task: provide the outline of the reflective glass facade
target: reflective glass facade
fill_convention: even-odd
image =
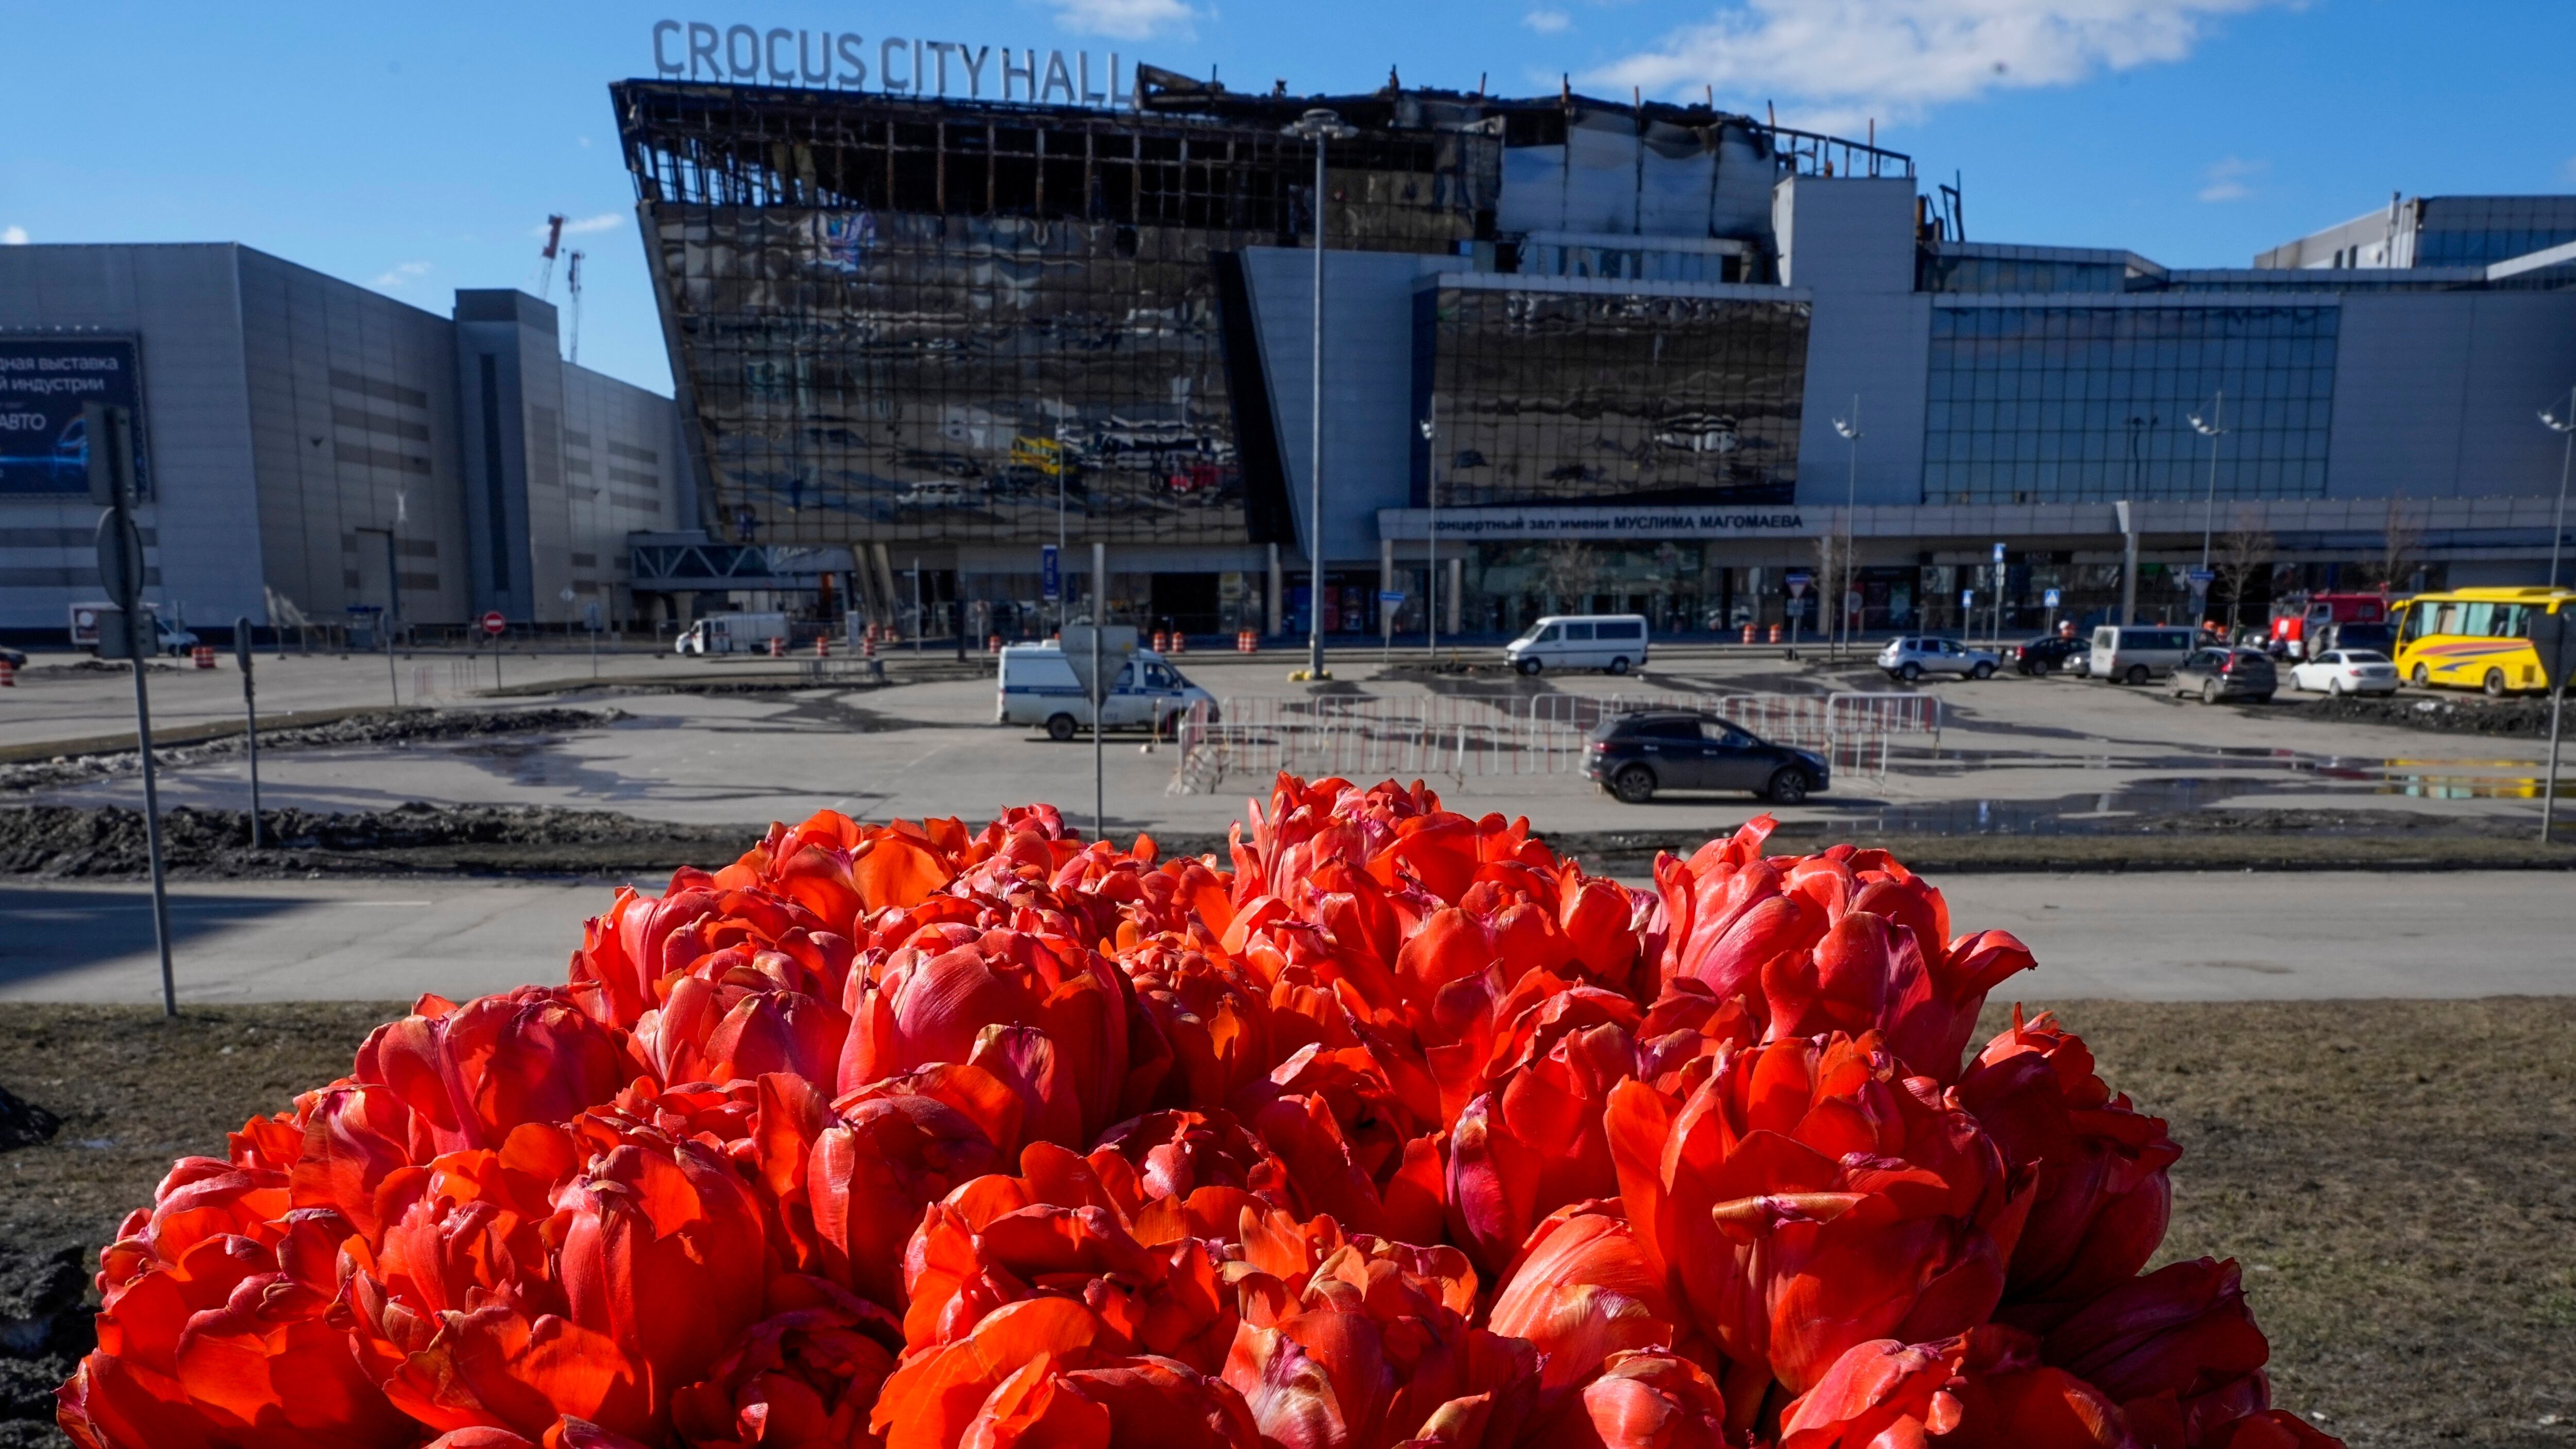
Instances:
[[[1923,501],[2032,503],[2199,497],[2208,488],[2209,442],[2189,426],[2190,414],[2210,415],[2215,392],[2225,389],[2224,427],[2217,487],[2221,497],[2241,499],[2324,497],[2339,310],[2332,306],[2157,306],[1938,306],[1933,309]]]
[[[1312,244],[1312,149],[1277,130],[1199,120],[804,91],[626,81],[615,88],[666,325],[711,492],[709,522],[728,535],[774,544],[1041,542],[1057,538],[1060,496],[1072,538],[1238,545],[1259,536],[1265,483],[1281,516],[1275,460],[1241,458],[1235,404],[1251,339],[1227,334],[1225,257],[1245,247]],[[1333,149],[1325,219],[1333,247],[1451,252],[1489,211],[1498,146],[1488,135],[1375,135]]]
[[[1962,293],[2056,293],[2060,292],[2119,293],[2128,285],[2130,271],[2124,262],[1952,254],[1926,248],[1918,261],[1918,287],[1924,291]]]
[[[1415,501],[1423,501],[1428,470],[1437,466],[1441,506],[1669,500],[1788,501],[1794,494],[1810,312],[1806,301],[1528,289],[1503,286],[1443,286],[1420,294],[1416,327],[1418,415],[1434,420],[1434,439],[1416,450]]]
[[[2492,197],[2436,197],[2423,200],[2413,264],[2422,267],[2487,265],[2576,240],[2576,196],[2496,196]]]

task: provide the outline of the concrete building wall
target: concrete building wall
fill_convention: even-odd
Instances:
[[[569,572],[568,561],[539,575],[530,554],[540,534],[567,549],[562,495],[561,396],[553,307],[518,292],[459,291],[456,302],[459,419],[467,457],[465,497],[477,612],[496,611],[511,619],[560,619],[568,612],[557,594]]]
[[[2353,294],[2342,298],[2328,481],[2329,498],[2448,498],[2556,492],[2560,459],[2559,439],[2539,424],[2536,413],[2553,402],[2548,380],[2558,379],[2555,397],[2576,381],[2576,292],[2500,292],[2492,293]]]
[[[85,330],[138,336],[143,428],[153,471],[154,494],[138,511],[146,540],[147,600],[198,623],[228,622],[239,613],[262,617],[262,541],[257,522],[250,402],[242,368],[242,317],[233,245],[199,244],[104,248],[66,245],[0,246],[0,334]],[[0,496],[0,629],[66,628],[70,603],[100,599],[93,541],[98,511],[84,495]]]
[[[453,387],[452,334],[447,319],[263,253],[238,248],[244,338],[243,370],[249,389],[266,581],[316,623],[343,620],[349,607],[394,607],[394,617],[411,624],[459,623],[468,609]]]
[[[1324,549],[1329,562],[1374,562],[1378,555],[1375,521],[1377,509],[1407,507],[1411,496],[1413,317],[1413,293],[1418,279],[1467,265],[1462,259],[1404,253],[1328,252],[1326,273],[1325,488]],[[1299,538],[1291,553],[1303,557],[1309,545],[1311,490],[1313,254],[1307,249],[1251,248],[1244,253],[1246,275]]]
[[[513,291],[458,293],[459,317],[441,315],[235,244],[0,247],[0,335],[93,332],[137,337],[144,437],[155,485],[140,514],[147,542],[148,598],[199,627],[270,621],[269,591],[315,625],[346,622],[350,607],[387,607],[409,625],[455,625],[492,606],[517,619],[576,622],[595,598],[606,621],[630,617],[628,533],[695,526],[694,490],[672,401],[559,360],[552,307]],[[59,630],[72,602],[98,599],[92,541],[97,513],[84,494],[0,495],[0,630]],[[495,501],[483,465],[479,356],[493,355],[503,445],[499,512],[507,527],[508,589],[494,589],[488,521]]]
[[[567,365],[562,370],[564,412],[561,437],[568,563],[576,613],[595,600],[607,618],[631,615],[630,566],[624,556],[629,532],[658,532],[695,525],[694,513],[683,506],[688,468],[673,434],[671,400],[587,370]]]
[[[1921,501],[1931,297],[1914,291],[1913,182],[1906,178],[1826,178],[1795,176],[1781,180],[1775,192],[1774,218],[1783,281],[1813,297],[1805,400],[1801,428],[1799,502],[1836,507],[1855,492],[1861,504],[1908,504]],[[1836,430],[1835,421],[1852,417],[1856,398],[1862,435],[1857,449]]]

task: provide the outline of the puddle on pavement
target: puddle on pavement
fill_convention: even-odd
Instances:
[[[1895,833],[2077,835],[2131,832],[2156,819],[2219,807],[2265,810],[2265,796],[2327,794],[2354,810],[2368,810],[2372,799],[2390,797],[2440,800],[2539,799],[2541,781],[2535,774],[2473,773],[2449,763],[2430,769],[2396,761],[2302,760],[2277,775],[2178,776],[2135,780],[2116,789],[2043,798],[1954,800],[1858,808],[1837,818],[1842,822],[1869,821],[1878,831]],[[2328,833],[2366,833],[2385,828],[2385,822],[2335,821],[2332,809],[2303,807],[2280,807],[2288,814],[2312,817],[2312,828]],[[2504,770],[2530,770],[2528,765],[2502,764]]]

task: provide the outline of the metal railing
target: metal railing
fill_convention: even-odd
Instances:
[[[1283,770],[1311,777],[1446,776],[1453,778],[1567,775],[1581,772],[1589,733],[1605,719],[1642,710],[1676,709],[1714,714],[1774,743],[1821,752],[1837,772],[1885,779],[1896,738],[1929,735],[1932,754],[1939,754],[1939,700],[1914,694],[1839,694],[1829,695],[1659,693],[1609,696],[1558,694],[1514,697],[1418,696],[1227,697],[1213,706],[1197,703],[1173,722],[1179,756],[1167,794],[1210,793],[1230,775],[1265,779]]]

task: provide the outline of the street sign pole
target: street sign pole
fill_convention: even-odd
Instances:
[[[1994,641],[1999,648],[2003,637],[2005,598],[2007,589],[2006,572],[2006,544],[1998,540],[1993,546],[1993,556],[1995,591],[1994,621]]]
[[[125,650],[134,670],[138,751],[141,763],[153,914],[165,1017],[176,1017],[162,838],[157,805],[157,782],[150,725],[147,676],[149,660],[157,643],[157,630],[144,621],[142,603],[145,569],[140,534],[132,516],[135,486],[131,411],[119,405],[85,404],[84,428],[88,443],[88,477],[92,500],[108,507],[100,522],[98,554],[101,582],[122,613]]]
[[[262,834],[257,747],[255,694],[253,676],[253,649],[250,620],[246,616],[237,618],[234,637],[237,660],[242,677],[246,717],[246,739],[250,778],[250,846],[255,851],[261,848]]]
[[[1102,633],[1107,621],[1106,597],[1107,579],[1105,543],[1095,541],[1092,546],[1093,582],[1091,645],[1091,681],[1095,782],[1094,840],[1105,839],[1105,759],[1103,742],[1105,701],[1111,692],[1102,672]]]
[[[2559,768],[2563,706],[2571,675],[2576,673],[2576,606],[2564,606],[2556,611],[2532,615],[2531,641],[2544,669],[2551,700],[2550,744],[2542,787],[2543,811],[2540,839],[2545,844],[2551,841],[2554,822],[2554,807]]]

